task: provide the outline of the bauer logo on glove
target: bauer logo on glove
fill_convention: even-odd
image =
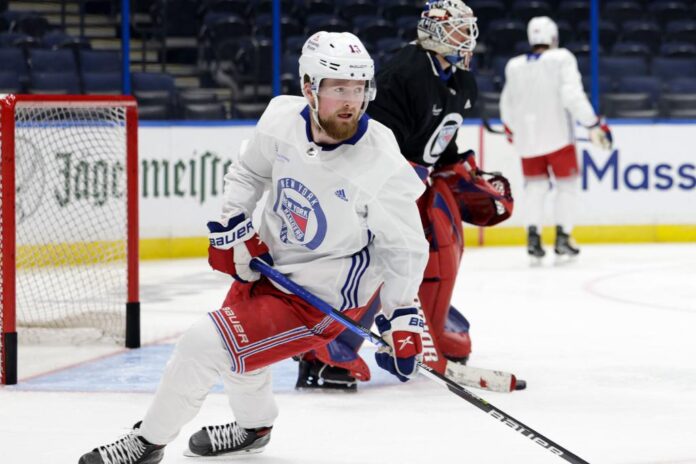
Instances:
[[[260,274],[250,269],[249,264],[252,258],[258,257],[272,265],[273,261],[266,245],[255,232],[251,220],[242,213],[229,219],[226,226],[214,221],[208,223],[210,245],[208,252],[208,260],[211,267],[216,270],[230,275],[237,280],[244,283],[259,280]]]
[[[228,249],[235,245],[240,240],[245,240],[249,238],[248,235],[253,233],[254,229],[251,220],[249,219],[229,229],[230,225],[226,228],[216,222],[209,222],[208,227],[210,231],[209,239],[210,245],[218,249]],[[233,223],[231,219],[229,224]]]
[[[424,322],[416,307],[404,307],[395,309],[389,319],[383,315],[378,315],[375,322],[381,334],[388,346],[380,347],[375,356],[377,364],[397,377],[400,381],[404,382],[414,375],[417,367],[417,357],[422,351],[421,334],[424,328]]]

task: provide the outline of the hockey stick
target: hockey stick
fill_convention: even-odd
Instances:
[[[481,118],[482,124],[485,130],[490,133],[495,134],[502,135],[506,135],[505,130],[497,129],[491,126],[490,121],[486,118]],[[579,142],[590,142],[590,139],[586,137],[576,137],[575,140]]]
[[[541,446],[550,452],[573,464],[589,464],[589,463],[553,441],[494,406],[485,400],[477,396],[455,382],[419,361],[417,365],[419,372],[457,395],[495,419],[503,423],[526,438]],[[322,300],[288,278],[258,258],[253,258],[250,267],[283,287],[353,332],[379,346],[389,346],[379,335],[373,333],[368,329],[360,325]]]
[[[504,130],[496,129],[491,126],[490,121],[486,118],[482,118],[482,124],[485,130],[490,133],[502,135],[506,135]]]

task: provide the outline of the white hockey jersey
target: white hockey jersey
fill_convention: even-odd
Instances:
[[[518,153],[523,157],[534,157],[550,153],[575,142],[574,133],[575,120],[587,128],[597,123],[597,118],[583,90],[581,78],[574,55],[565,48],[546,50],[539,54],[529,53],[512,58],[507,64],[505,70],[505,82],[500,101],[500,111],[502,122],[509,127],[513,134],[513,143]]]
[[[411,305],[417,294],[427,260],[429,249],[422,227],[416,201],[424,190],[424,185],[400,152],[393,133],[380,123],[363,116],[355,136],[339,145],[321,146],[311,140],[309,107],[303,97],[281,96],[272,99],[256,127],[254,135],[238,162],[231,166],[225,177],[225,198],[222,222],[243,211],[249,217],[266,188],[269,193],[257,231],[268,246],[276,268],[339,310],[365,305],[383,281],[381,299],[384,312],[388,314],[397,306]]]

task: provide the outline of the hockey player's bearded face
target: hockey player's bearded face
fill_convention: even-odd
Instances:
[[[356,133],[361,109],[365,100],[365,82],[352,80],[323,79],[318,93],[319,102],[318,118],[322,128],[327,136],[337,141],[342,141],[351,137]]]

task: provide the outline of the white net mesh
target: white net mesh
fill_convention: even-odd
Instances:
[[[125,330],[125,303],[127,299],[127,271],[126,112],[123,106],[74,107],[69,104],[61,105],[24,102],[17,104],[15,111],[16,299],[16,310],[19,338],[22,342],[51,341],[83,342],[87,339],[102,338],[123,342]]]

